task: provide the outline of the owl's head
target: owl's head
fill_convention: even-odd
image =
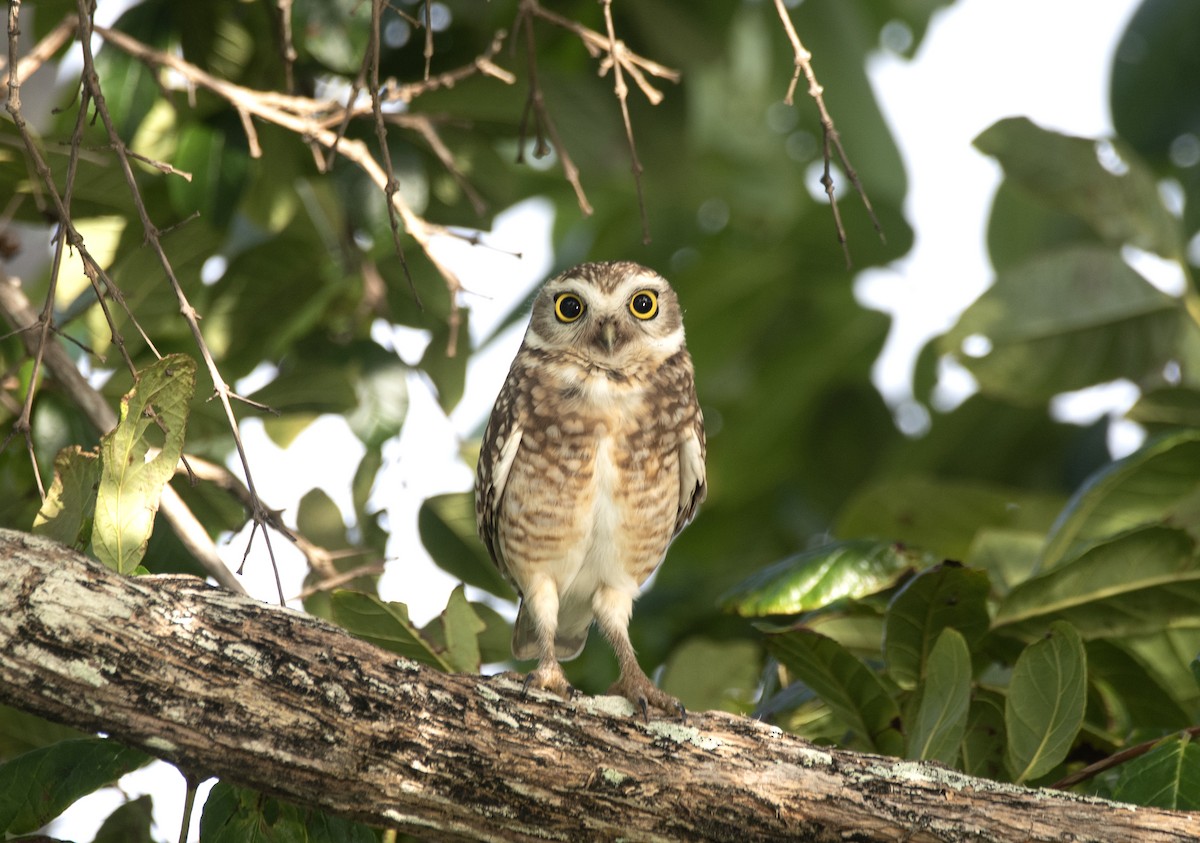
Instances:
[[[664,278],[652,270],[636,263],[613,261],[579,265],[546,282],[535,297],[526,344],[533,347],[574,353],[595,364],[614,367],[649,357],[665,360],[685,345],[682,315],[675,292]]]

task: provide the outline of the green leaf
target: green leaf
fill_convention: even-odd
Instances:
[[[884,538],[925,549],[939,559],[961,560],[965,558],[978,531],[984,527],[1045,531],[1061,506],[1061,497],[978,482],[916,476],[881,479],[865,487],[846,503],[837,517],[835,534],[848,538]]]
[[[960,745],[967,726],[972,672],[970,651],[966,639],[954,628],[944,628],[930,652],[915,716],[908,729],[906,758],[923,760],[934,760],[953,766],[958,760]]]
[[[336,622],[352,634],[390,651],[445,672],[453,670],[450,663],[424,638],[419,630],[408,619],[407,607],[403,603],[385,602],[373,596],[345,590],[334,591],[331,599],[333,615]]]
[[[746,617],[793,614],[820,608],[845,598],[857,598],[889,588],[911,570],[925,568],[940,561],[930,555],[895,544],[866,540],[835,543],[789,557],[752,575],[722,597],[722,608]]]
[[[438,566],[463,582],[508,600],[515,600],[515,593],[491,559],[477,532],[473,492],[445,494],[429,498],[422,505],[418,514],[418,529],[422,542]]]
[[[151,830],[153,820],[151,795],[147,794],[135,799],[128,801],[116,809],[106,818],[93,839],[93,843],[154,843],[155,839]]]
[[[205,803],[200,823],[200,843],[378,843],[377,833],[364,825],[329,815],[316,809],[293,805],[219,780],[213,787]]]
[[[1067,504],[1047,539],[1041,560],[1042,570],[1051,569],[1075,558],[1101,541],[1142,526],[1169,524],[1181,527],[1200,540],[1200,520],[1195,511],[1195,502],[1200,494],[1200,433],[1199,429],[1181,431],[1152,440],[1131,455],[1110,464],[1089,477]]]
[[[812,689],[830,708],[839,719],[855,733],[863,744],[874,751],[897,756],[903,749],[903,740],[897,730],[900,714],[897,704],[879,678],[860,661],[834,640],[802,628],[767,637],[768,649],[788,670],[794,677]]]
[[[1082,725],[1085,710],[1087,677],[1086,655],[1080,635],[1068,622],[1055,621],[1046,637],[1028,646],[1019,657],[1014,667],[1005,706],[1005,723],[1008,740],[1006,758],[1009,771],[1018,784],[1039,778],[1065,759]]]
[[[431,338],[418,367],[429,376],[436,390],[439,404],[445,412],[449,413],[461,399],[465,387],[466,363],[470,353],[468,322],[469,312],[461,309],[458,323],[452,332],[448,322],[437,322],[431,330]],[[452,334],[456,344],[451,348]]]
[[[460,585],[452,591],[445,609],[442,615],[446,646],[445,658],[455,672],[477,673],[481,665],[481,657],[478,636],[486,629],[486,625],[478,616],[466,598],[464,586]]]
[[[1105,689],[1117,703],[1121,710],[1107,714],[1112,724],[1110,731],[1127,732],[1140,728],[1171,730],[1185,728],[1193,723],[1191,716],[1184,706],[1185,700],[1179,700],[1140,659],[1130,653],[1119,640],[1096,639],[1086,642],[1089,682],[1093,687]]]
[[[1181,530],[1162,527],[1138,529],[1092,548],[1081,556],[1016,586],[998,605],[992,628],[1034,635],[1052,619],[1069,620],[1086,638],[1143,635],[1191,622],[1200,624],[1200,561],[1193,538]]]
[[[53,482],[33,523],[33,531],[80,550],[84,549],[90,543],[95,512],[97,489],[101,475],[101,465],[97,452],[84,450],[77,444],[59,450],[54,463],[55,473]]]
[[[1128,244],[1169,257],[1180,257],[1182,240],[1179,223],[1164,206],[1155,175],[1130,148],[1119,142],[1112,142],[1110,149],[1119,156],[1125,170],[1119,175],[1101,164],[1096,141],[1045,130],[1023,117],[1000,120],[976,138],[975,145],[981,151],[998,159],[1010,179],[1047,204],[1083,219],[1103,238],[1115,247]]]
[[[673,648],[664,667],[661,682],[663,690],[679,698],[688,709],[697,711],[722,710],[738,713],[746,713],[757,689],[762,660],[762,647],[755,642],[743,639],[723,640],[695,636],[685,640]]]
[[[940,348],[963,364],[976,379],[982,393],[1017,403],[1043,403],[1056,394],[1122,378],[1138,383],[1158,381],[1165,366],[1196,344],[1192,336],[1199,330],[1179,300],[1159,291],[1128,266],[1115,249],[1081,244],[1035,255],[1023,264],[999,271],[994,284],[966,309],[955,326],[939,340]]]
[[[1122,765],[1120,778],[1113,792],[1113,799],[1143,806],[1182,811],[1200,811],[1200,746],[1192,735],[1185,733],[1165,739],[1146,754]]]
[[[120,423],[101,440],[102,470],[97,494],[93,546],[100,561],[122,574],[128,574],[138,566],[146,550],[163,488],[173,475],[181,455],[187,426],[188,408],[195,387],[196,365],[187,355],[174,353],[140,370],[137,386],[121,400]],[[147,461],[147,452],[153,442],[161,450]]]
[[[924,571],[913,578],[893,597],[886,614],[883,652],[889,676],[903,688],[912,689],[927,679],[927,659],[945,629],[954,628],[961,633],[969,650],[976,646],[988,629],[990,621],[987,606],[989,583],[986,572],[967,569],[952,563],[946,563]]]
[[[125,774],[146,764],[152,759],[140,751],[122,746],[114,741],[98,738],[65,741],[28,752],[0,766],[0,832],[19,834],[31,832],[43,826],[80,798],[114,782]]]
[[[84,734],[73,728],[52,722],[23,711],[6,706],[0,706],[0,762],[6,761],[31,750],[47,746],[64,740],[83,738]]]
[[[961,743],[961,769],[966,773],[998,781],[1005,775],[1004,764],[1006,740],[1004,714],[1005,702],[1002,696],[994,692],[978,689],[970,707],[965,734]]]

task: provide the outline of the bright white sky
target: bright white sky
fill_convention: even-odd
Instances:
[[[893,405],[905,399],[913,354],[928,337],[944,331],[989,282],[991,272],[984,250],[985,222],[999,168],[971,147],[971,139],[999,118],[1023,114],[1046,127],[1089,137],[1112,132],[1107,100],[1109,70],[1118,37],[1137,6],[1137,0],[962,0],[935,18],[914,63],[881,54],[869,68],[877,96],[898,141],[908,170],[910,191],[906,212],[918,236],[913,253],[889,268],[862,273],[856,285],[861,300],[896,317],[875,381]],[[385,598],[407,602],[417,623],[439,614],[455,582],[430,562],[416,535],[416,511],[422,500],[434,493],[469,490],[473,476],[457,457],[459,440],[471,435],[485,419],[520,340],[520,327],[495,344],[494,352],[471,362],[464,401],[448,421],[439,411],[426,383],[410,377],[411,410],[402,435],[386,449],[387,471],[374,493],[375,502],[387,509],[390,532],[388,571],[380,585]],[[552,258],[546,205],[532,199],[502,215],[487,240],[501,250],[523,253],[521,260],[456,244],[446,246],[459,254],[475,338],[483,337],[547,272]],[[274,447],[254,420],[243,427],[257,486],[268,505],[292,514],[315,477],[346,514],[350,512],[350,482],[361,454],[338,419],[324,419],[300,436],[287,454]],[[126,794],[154,793],[159,838],[174,840],[182,811],[183,781],[171,767],[160,763],[121,779]],[[87,840],[122,797],[109,790],[77,803],[52,829],[56,836]],[[275,586],[266,561],[259,554],[247,564],[246,588],[263,600],[274,600]],[[298,593],[304,566],[279,537],[273,542],[285,565],[285,594]],[[415,363],[425,342],[410,331],[392,336],[401,358]],[[244,547],[245,533],[227,545],[225,557],[236,568]],[[838,100],[834,91],[829,101],[836,121]],[[198,836],[198,810],[190,839]],[[813,60],[819,75],[821,55]]]

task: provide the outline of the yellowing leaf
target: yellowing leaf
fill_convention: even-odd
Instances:
[[[101,467],[98,455],[93,451],[84,451],[78,444],[61,449],[55,459],[53,482],[33,523],[33,531],[80,549],[86,547],[90,540]]]
[[[194,361],[184,355],[170,355],[139,371],[138,383],[122,400],[119,424],[101,442],[102,468],[96,503],[93,546],[99,560],[121,574],[135,571],[145,552],[163,488],[173,474],[182,453],[190,400],[194,392],[196,369]],[[151,445],[160,443],[160,450],[150,459],[146,458]]]

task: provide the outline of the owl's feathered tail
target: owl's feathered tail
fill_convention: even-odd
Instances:
[[[582,615],[564,613],[560,617],[555,639],[555,656],[561,661],[573,659],[579,655],[585,645],[593,617],[589,612]],[[532,615],[527,609],[523,599],[519,606],[512,639],[512,651],[515,658],[519,660],[539,658],[541,655],[538,643],[538,631]]]

